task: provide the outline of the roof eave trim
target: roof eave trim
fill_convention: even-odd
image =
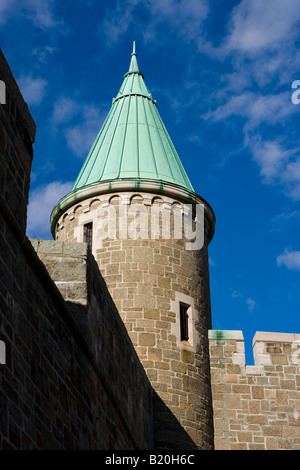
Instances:
[[[50,218],[52,236],[55,238],[55,228],[57,223],[63,212],[76,203],[91,197],[103,194],[108,194],[114,192],[132,191],[145,192],[149,192],[157,195],[162,194],[169,196],[189,204],[195,204],[200,203],[204,204],[205,216],[209,223],[209,242],[212,240],[215,229],[215,215],[209,203],[196,193],[175,185],[158,181],[132,180],[120,180],[116,181],[107,181],[90,185],[74,190],[62,198],[53,209]]]

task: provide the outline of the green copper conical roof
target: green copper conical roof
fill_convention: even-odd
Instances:
[[[123,82],[104,123],[92,146],[84,164],[73,186],[72,191],[88,186],[105,182],[118,180],[153,181],[175,185],[194,193],[194,190],[160,116],[155,102],[145,83],[143,74],[139,70],[134,43],[129,70],[124,77]]]

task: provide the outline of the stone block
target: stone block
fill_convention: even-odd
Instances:
[[[149,360],[154,361],[161,361],[162,359],[162,349],[154,348],[149,348],[148,352],[148,356]]]
[[[252,386],[251,391],[253,400],[254,399],[264,399],[264,390],[263,386]]]
[[[85,261],[72,258],[65,258],[53,257],[49,257],[43,258],[43,262],[45,265],[50,275],[54,281],[62,281],[85,280],[86,274],[86,265]]]
[[[144,310],[144,318],[147,319],[160,320],[160,310],[155,308],[151,308],[145,307]]]
[[[144,247],[134,246],[133,251],[133,258],[134,262],[139,263],[137,262],[153,263],[153,252],[152,248],[148,247]]]
[[[38,254],[44,254],[61,255],[63,252],[63,244],[64,243],[47,240],[39,240],[38,247]]]
[[[238,383],[239,378],[238,375],[234,374],[224,374],[222,377],[223,382],[226,383]]]
[[[64,242],[62,247],[63,251],[63,252],[66,256],[83,257],[87,256],[88,248],[87,244],[85,243],[71,242]]]
[[[252,442],[252,433],[249,431],[241,431],[237,433],[239,443],[240,442],[248,442],[246,443]]]
[[[228,394],[224,394],[223,399],[224,397],[224,405],[227,409],[234,410],[240,410],[241,408],[241,399],[239,395],[235,395],[230,393]]]
[[[215,445],[215,449],[217,450],[226,451],[230,450],[230,446],[229,441],[227,438],[218,437],[217,439],[216,437],[214,441]]]
[[[280,379],[280,386],[282,390],[294,390],[296,389],[295,380],[282,379],[281,381]]]
[[[146,294],[137,294],[134,296],[135,306],[137,307],[141,307],[154,308],[155,306],[155,300],[154,296],[150,296]]]
[[[267,424],[267,416],[259,414],[257,415],[248,415],[247,418],[247,423],[252,424],[256,424],[263,425]]]
[[[238,394],[250,394],[250,390],[252,388],[248,385],[246,385],[238,384],[240,385],[233,384],[232,388],[232,392]]]
[[[282,436],[282,426],[274,425],[264,425],[266,426],[262,426],[262,432],[264,436],[278,437]]]
[[[156,341],[155,340],[155,336],[154,334],[146,333],[140,333],[139,335],[139,339],[138,339],[140,347],[141,346],[154,346]]]
[[[111,256],[111,262],[114,263],[118,263],[116,262],[122,263],[120,262],[125,262],[125,251],[121,251],[115,250],[117,251],[112,251]]]

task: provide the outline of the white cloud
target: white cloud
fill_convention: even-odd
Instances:
[[[224,47],[229,51],[237,50],[246,54],[266,50],[282,49],[284,43],[293,40],[297,37],[297,28],[300,17],[299,0],[274,0],[270,1],[252,0],[243,0],[233,9],[228,28],[229,32],[226,38]]]
[[[86,157],[94,141],[99,130],[98,126],[92,125],[89,121],[85,121],[84,123],[68,128],[65,133],[66,138],[68,146],[77,157],[82,158]]]
[[[300,271],[300,251],[291,251],[285,250],[283,254],[282,254],[277,257],[277,265],[280,266],[286,266],[287,269],[292,270]]]
[[[293,146],[293,140],[287,141],[289,125],[295,126],[291,118],[299,111],[297,107],[291,104],[291,85],[296,73],[298,73],[299,53],[296,43],[299,36],[300,8],[298,0],[274,0],[270,1],[252,0],[241,0],[236,7],[232,10],[226,33],[219,47],[207,49],[221,62],[226,58],[226,65],[231,64],[231,71],[223,77],[223,85],[218,97],[221,104],[214,110],[206,114],[204,118],[223,122],[231,126],[237,122],[241,127],[243,142],[243,150],[247,148],[258,165],[262,179],[265,184],[279,185],[287,197],[300,201],[300,149]],[[263,137],[273,135],[277,136],[273,139]],[[242,120],[232,121],[236,117],[242,118]]]
[[[286,229],[289,229],[293,223],[298,222],[300,214],[299,212],[300,211],[287,209],[275,215],[270,221],[271,227],[271,231],[274,232],[280,232]]]
[[[280,185],[287,196],[295,201],[300,200],[300,147],[289,148],[285,148],[284,144],[278,140],[269,141],[261,139],[258,135],[254,138],[246,138],[245,141],[253,155],[253,159],[258,165],[260,169],[260,174],[265,184],[273,184]]]
[[[72,183],[70,182],[63,183],[59,181],[55,181],[38,187],[30,193],[28,209],[27,230],[27,236],[36,238],[47,239],[51,238],[50,227],[50,216],[53,209],[61,197],[69,193],[72,187]]]
[[[247,91],[243,93],[225,98],[225,103],[221,105],[215,110],[209,112],[202,116],[206,121],[221,121],[226,124],[233,125],[233,117],[243,118],[242,122],[236,121],[241,128],[241,137],[243,137],[243,150],[248,149],[253,159],[257,164],[264,184],[280,185],[286,196],[294,200],[300,200],[300,148],[293,145],[292,141],[286,143],[285,132],[284,130],[280,137],[276,137],[272,140],[263,138],[264,129],[271,129],[271,126],[279,125],[286,130],[288,121],[298,110],[296,106],[290,104],[290,94],[285,92],[276,94],[264,95],[263,94]]]
[[[263,178],[264,182],[271,183],[278,179],[284,170],[284,167],[289,157],[289,152],[285,151],[280,143],[275,141],[263,141],[260,139],[253,139],[250,143],[250,148],[252,149],[253,157],[254,161],[259,165],[260,169],[260,173]]]
[[[205,0],[186,0],[182,1],[170,0],[153,0],[150,5],[150,9],[152,16],[152,34],[149,35],[149,30],[148,35],[153,38],[157,33],[156,29],[161,23],[165,23],[169,26],[169,31],[175,31],[189,41],[200,37],[201,35],[203,21],[207,16],[209,11],[208,2]]]
[[[22,76],[17,79],[18,84],[21,92],[24,98],[28,105],[32,106],[41,104],[46,92],[47,80],[40,77],[35,78],[30,75],[26,76]]]
[[[27,6],[27,10],[29,15],[35,23],[41,26],[46,27],[52,27],[57,25],[57,21],[54,19],[52,10],[53,8],[53,0],[26,0],[25,7]]]
[[[68,122],[77,115],[80,110],[80,105],[74,100],[68,97],[60,97],[54,104],[54,108],[51,120],[53,125],[56,125]]]
[[[232,72],[223,76],[230,86],[228,91],[235,92],[243,91],[254,83],[262,87],[272,83],[276,80],[277,84],[287,84],[298,70],[299,57],[300,53],[296,45],[299,34],[300,11],[298,0],[274,0],[270,1],[254,0],[242,0],[233,8],[228,22],[225,26],[225,34],[222,41],[217,47],[206,41],[202,34],[198,42],[199,51],[222,62],[226,59],[232,66]]]
[[[130,0],[126,1],[118,0],[114,8],[107,11],[106,17],[99,26],[99,32],[104,33],[108,42],[115,42],[119,40],[121,36],[136,25],[138,28],[143,30],[143,37],[145,41],[155,41],[160,44],[167,38],[169,34],[175,32],[188,41],[201,37],[202,25],[203,21],[208,15],[209,9],[207,0],[153,0],[146,2],[142,0]],[[143,20],[136,15],[137,9],[142,9],[144,18]],[[161,28],[165,32],[161,35]]]
[[[247,140],[247,133],[261,126],[287,125],[287,120],[293,116],[298,111],[297,106],[291,105],[291,85],[293,78],[298,71],[300,54],[296,46],[296,41],[299,36],[300,9],[298,0],[285,1],[281,0],[264,1],[258,0],[241,0],[232,11],[223,40],[217,48],[204,43],[199,50],[210,55],[222,63],[226,58],[226,68],[231,67],[222,78],[222,87],[217,91],[218,96],[215,102],[221,103],[217,108],[206,114],[203,118],[217,121],[226,120],[228,124],[232,124],[232,117],[242,117],[244,136]],[[270,157],[270,145],[266,141],[265,146],[268,152],[264,162]],[[268,164],[268,168],[262,167],[262,176],[271,170]],[[275,157],[275,146],[271,157]],[[252,145],[249,150],[254,150]]]
[[[1,0],[0,5],[0,24],[5,23],[12,18],[19,17],[24,17],[31,21],[36,26],[43,28],[47,28],[57,26],[58,22],[54,19],[53,8],[54,0],[23,0],[20,2],[17,0]]]
[[[237,290],[230,289],[232,290],[231,295],[233,298],[241,298],[243,297],[241,293]]]
[[[85,158],[93,143],[100,129],[105,116],[101,114],[98,108],[92,105],[85,105],[80,109],[81,117],[79,124],[68,127],[65,131],[65,136],[69,147],[73,152],[76,155],[81,158]]]
[[[34,56],[35,60],[40,62],[41,63],[45,63],[47,62],[49,57],[54,54],[58,50],[54,47],[48,46],[36,46],[32,51],[32,56]]]
[[[253,312],[256,307],[256,302],[251,298],[249,298],[245,299],[244,295],[238,290],[231,289],[231,297],[235,299],[239,299],[246,303],[248,311],[251,312]]]
[[[253,312],[256,306],[256,302],[253,299],[249,298],[247,300],[246,298],[246,303],[248,307],[248,311],[251,312]]]
[[[65,96],[58,98],[53,107],[53,112],[50,120],[53,127],[59,126],[61,132],[63,132],[65,138],[68,146],[75,155],[81,158],[85,158],[99,132],[107,112],[103,113],[94,105],[81,104],[79,100]]]
[[[237,116],[245,118],[245,124],[244,131],[246,132],[255,128],[262,124],[275,124],[281,121],[296,111],[295,106],[290,105],[290,98],[291,94],[285,92],[277,94],[262,95],[258,93],[248,91],[237,95],[226,98],[225,104],[221,105],[213,111],[206,113],[202,118],[218,121]]]
[[[291,198],[295,200],[300,200],[300,155],[295,161],[289,162],[286,166],[285,171],[282,176],[282,179],[284,183],[288,186],[288,193]]]
[[[299,211],[293,210],[295,211],[280,212],[282,213],[278,214],[272,218],[271,223],[284,222],[284,223],[289,220],[293,218],[298,218],[300,214],[299,215]]]

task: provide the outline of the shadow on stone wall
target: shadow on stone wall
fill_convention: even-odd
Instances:
[[[76,327],[71,330],[77,334],[75,339],[81,343],[89,362],[97,378],[94,378],[96,389],[93,393],[93,408],[97,415],[97,429],[103,433],[104,429],[111,435],[103,438],[104,447],[107,451],[114,443],[117,451],[131,448],[137,450],[197,450],[197,446],[171,411],[153,389],[129,336],[96,262],[86,244],[35,240],[30,241],[61,294],[64,305]],[[76,380],[77,361],[83,362],[81,369],[86,367],[83,358],[73,356],[71,351],[67,361],[69,372]],[[61,320],[53,316],[52,326],[56,335],[60,338]],[[60,340],[60,347],[65,351],[65,340],[63,336]],[[77,384],[82,389],[81,381],[71,380]],[[91,379],[87,377],[85,382],[89,383]],[[121,447],[126,440],[126,448]],[[110,428],[115,429],[112,434]]]
[[[197,446],[187,433],[175,416],[158,395],[149,382],[149,386],[152,390],[152,407],[149,408],[154,411],[148,417],[149,423],[152,423],[152,431],[153,435],[150,441],[152,441],[151,450],[161,451],[166,450],[198,450]],[[75,321],[83,334],[87,339],[88,331],[88,327],[85,320],[87,317],[87,307],[66,300],[66,306],[71,313]],[[122,388],[121,378],[126,377],[126,369],[120,374],[118,375],[120,380],[119,387]],[[113,450],[124,450],[122,449],[117,449],[113,446]],[[103,364],[104,370],[108,365]]]
[[[154,422],[154,446],[155,450],[200,450],[184,429],[172,412],[153,389],[153,400]]]

